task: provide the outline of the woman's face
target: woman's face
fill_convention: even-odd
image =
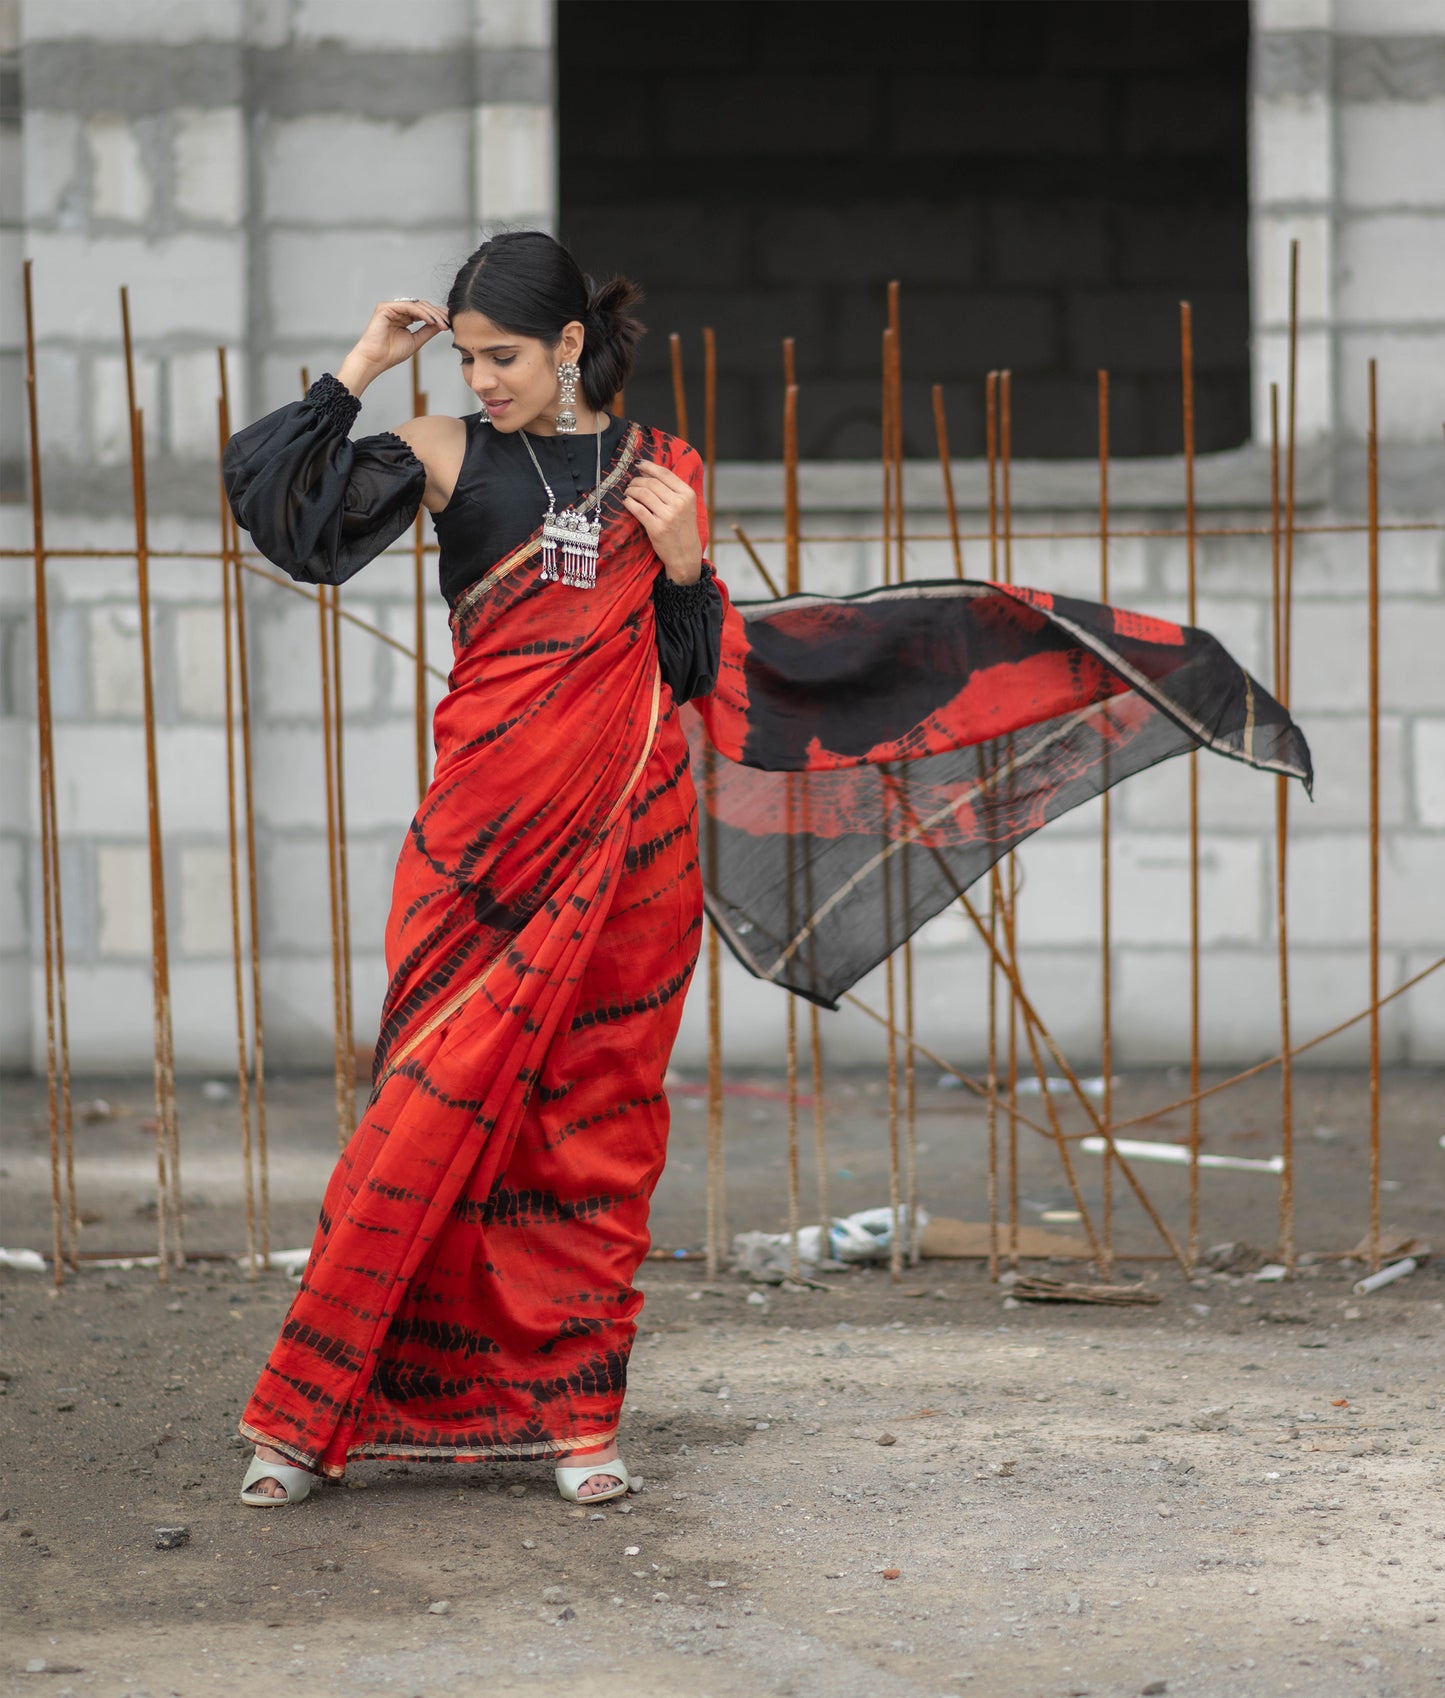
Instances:
[[[557,375],[559,364],[579,357],[583,340],[583,326],[575,321],[565,326],[558,344],[551,348],[542,340],[505,331],[480,312],[463,311],[451,320],[453,343],[460,357],[463,378],[481,401],[493,426],[506,433],[526,429],[536,434],[554,434],[560,387]],[[577,402],[579,413],[586,410],[580,387]]]

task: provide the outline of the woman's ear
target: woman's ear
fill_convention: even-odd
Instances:
[[[579,361],[585,338],[585,330],[581,321],[570,321],[563,329],[556,351],[557,363]]]

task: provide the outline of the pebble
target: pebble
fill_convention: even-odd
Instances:
[[[514,1498],[520,1498],[525,1496],[527,1492],[527,1487],[523,1484],[514,1484],[508,1488],[508,1494]]]
[[[536,1548],[535,1541],[528,1539],[524,1539],[521,1543],[523,1549],[532,1550]]]
[[[897,1440],[896,1436],[889,1432],[884,1432],[878,1436],[876,1443],[881,1446],[891,1446],[896,1444]]]
[[[25,1673],[44,1673],[48,1667],[45,1658],[30,1658],[25,1665]]]
[[[1199,1410],[1190,1417],[1191,1426],[1200,1431],[1222,1431],[1228,1426],[1230,1410],[1228,1406],[1211,1406]]]
[[[440,1616],[450,1615],[451,1611],[451,1603],[445,1599],[432,1602],[428,1606],[428,1613]]]
[[[630,1545],[624,1548],[624,1556],[632,1557],[640,1554],[640,1546],[636,1545]]]
[[[570,1601],[566,1589],[557,1585],[549,1585],[542,1590],[542,1599],[544,1603],[558,1605],[566,1604]]]
[[[190,1528],[185,1525],[173,1525],[155,1527],[155,1548],[163,1550],[181,1548],[190,1542]]]

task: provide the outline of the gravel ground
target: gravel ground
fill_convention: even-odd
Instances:
[[[826,1275],[825,1290],[758,1290],[729,1275],[708,1286],[695,1263],[653,1261],[624,1424],[624,1451],[644,1488],[620,1506],[565,1506],[541,1468],[364,1466],[294,1510],[246,1511],[235,1499],[244,1458],[233,1425],[289,1298],[290,1281],[219,1261],[198,1263],[161,1288],[152,1269],[87,1268],[56,1297],[39,1275],[3,1272],[5,1481],[0,1490],[5,1693],[203,1698],[258,1692],[423,1698],[503,1692],[644,1698],[1054,1698],[1167,1692],[1173,1698],[1405,1698],[1445,1692],[1444,1272],[1437,1264],[1364,1300],[1350,1294],[1359,1267],[1320,1261],[1283,1286],[1216,1274],[1193,1287],[1159,1263],[1134,1268],[1163,1299],[1156,1307],[1008,1306],[976,1262],[925,1262],[897,1286],[880,1270]],[[1335,1248],[1359,1235],[1361,1088],[1337,1078],[1300,1087],[1302,1136],[1312,1140],[1302,1206]],[[1390,1218],[1420,1231],[1440,1219],[1438,1082],[1411,1075],[1390,1091]],[[142,1139],[120,1115],[81,1136],[82,1196],[96,1206],[87,1247],[137,1248],[145,1242]],[[778,1225],[777,1105],[745,1095],[733,1101],[731,1224]],[[277,1216],[295,1238],[326,1162],[325,1084],[310,1081],[278,1117]],[[45,1244],[32,1083],[6,1090],[7,1243]],[[236,1249],[235,1182],[206,1140],[200,1091],[186,1098],[192,1245]],[[924,1118],[924,1199],[960,1215],[975,1198],[979,1153],[965,1115],[958,1135]],[[698,1212],[696,1113],[680,1106],[674,1165],[658,1202],[658,1238],[686,1244]],[[881,1121],[865,1082],[835,1119],[839,1174],[877,1161]],[[1028,1145],[1022,1187],[1031,1207],[1055,1203],[1057,1181]],[[1265,1123],[1264,1097],[1210,1123],[1212,1138]],[[879,1201],[870,1168],[836,1210]],[[1220,1176],[1250,1182],[1234,1212],[1262,1211],[1258,1175]],[[1182,1200],[1167,1172],[1150,1186],[1173,1214]],[[158,1550],[156,1528],[187,1527],[185,1544]],[[928,1091],[923,1107],[944,1113],[951,1096]]]

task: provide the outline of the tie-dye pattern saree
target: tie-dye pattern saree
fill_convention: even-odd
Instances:
[[[644,454],[699,482],[695,453],[673,439],[631,428],[604,480],[606,528],[597,589],[584,593],[540,581],[536,536],[475,583],[453,610],[454,672],[435,718],[436,767],[399,859],[386,938],[389,978],[369,1104],[330,1181],[304,1279],[241,1423],[242,1432],[327,1475],[340,1475],[351,1457],[466,1459],[542,1457],[604,1442],[616,1429],[640,1297],[631,1280],[648,1247],[647,1204],[664,1162],[668,1116],[662,1081],[700,941],[701,895],[688,750],[658,664],[651,597],[658,558],[618,499],[633,465]]]

